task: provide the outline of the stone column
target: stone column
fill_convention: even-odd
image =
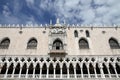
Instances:
[[[22,67],[20,67],[19,75],[19,79],[21,77]]]
[[[99,65],[101,76],[102,78],[106,78],[105,77],[103,70],[103,67],[102,63],[99,63]]]
[[[62,68],[60,68],[60,78],[62,78]]]
[[[54,79],[56,77],[55,70],[56,68],[54,66]]]
[[[113,67],[117,78],[119,78],[117,73],[115,63],[112,63],[112,65]]]
[[[35,65],[33,68],[33,78],[35,78]]]
[[[47,67],[47,74],[46,76],[48,79],[49,75],[49,67]]]
[[[81,73],[81,77],[84,78],[83,73],[83,63],[80,64]]]
[[[90,74],[89,67],[89,63],[87,63],[87,68],[88,74],[88,78],[90,78]]]
[[[42,68],[40,66],[40,73],[39,77],[41,80],[42,74]]]
[[[15,67],[16,66],[13,67],[12,78],[14,77]]]
[[[30,68],[27,67],[26,75],[25,78],[28,78],[28,69]]]
[[[67,67],[67,78],[69,78],[69,67]]]
[[[96,63],[93,63],[94,70],[95,74],[95,78],[99,78],[97,76],[96,67]]]
[[[7,68],[4,78],[7,78],[8,69],[9,67],[7,65]]]
[[[74,74],[75,78],[77,78],[76,73],[76,67],[74,67]]]
[[[109,78],[111,78],[111,74],[109,70],[109,63],[106,64],[106,65],[109,76]]]

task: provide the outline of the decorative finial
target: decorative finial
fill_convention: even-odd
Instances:
[[[52,25],[52,20],[50,20],[50,25]]]
[[[66,21],[64,19],[64,24],[66,24]]]
[[[56,23],[57,24],[59,24],[59,18],[57,18]]]

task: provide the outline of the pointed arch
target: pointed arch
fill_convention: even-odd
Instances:
[[[54,74],[54,70],[53,65],[54,64],[50,63],[49,68],[49,74]]]
[[[20,63],[18,63],[15,69],[14,75],[15,74],[19,74],[20,68]]]
[[[109,40],[109,44],[111,49],[120,49],[120,47],[118,41],[114,38],[110,38]]]
[[[64,63],[62,68],[63,74],[67,74],[67,67],[65,63]]]
[[[52,48],[54,50],[63,50],[63,43],[60,39],[56,39],[53,43]]]
[[[42,69],[42,74],[47,74],[47,67],[46,63],[44,63]]]
[[[55,73],[58,74],[60,74],[60,66],[58,62],[56,65],[56,69]]]
[[[87,67],[85,63],[83,63],[83,74],[88,74]]]
[[[33,74],[33,63],[31,63],[28,69],[29,69],[28,72],[28,74]]]
[[[82,49],[89,49],[89,45],[87,40],[83,38],[82,37],[79,41],[79,48]]]
[[[90,74],[95,74],[93,65],[92,64],[91,62],[89,65],[89,70]]]
[[[76,74],[81,74],[81,69],[78,63],[76,65]]]
[[[35,74],[40,74],[40,64],[38,62],[35,68]]]
[[[7,69],[7,63],[4,63],[4,64],[1,70],[1,74],[5,74]]]
[[[8,49],[10,44],[10,39],[8,38],[4,38],[0,43],[0,49]]]
[[[26,74],[27,68],[27,64],[25,62],[22,68],[21,74]]]
[[[32,38],[28,41],[27,45],[27,49],[36,49],[37,47],[37,42],[38,44],[37,39],[33,38]]]
[[[86,37],[90,37],[90,34],[88,30],[86,30]]]
[[[74,32],[74,36],[77,37],[78,37],[78,31],[76,29]]]

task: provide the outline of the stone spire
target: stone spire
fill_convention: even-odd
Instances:
[[[58,19],[57,17],[55,26],[58,27],[63,25],[60,24],[59,17]]]
[[[59,24],[59,18],[57,18],[56,23],[57,24]]]

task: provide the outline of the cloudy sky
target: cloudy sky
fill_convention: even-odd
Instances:
[[[51,19],[54,25],[57,17],[58,19],[59,17],[61,24],[65,20],[67,24],[98,24],[113,25],[115,24],[120,25],[120,0],[0,0],[0,24],[49,24],[49,23]]]

